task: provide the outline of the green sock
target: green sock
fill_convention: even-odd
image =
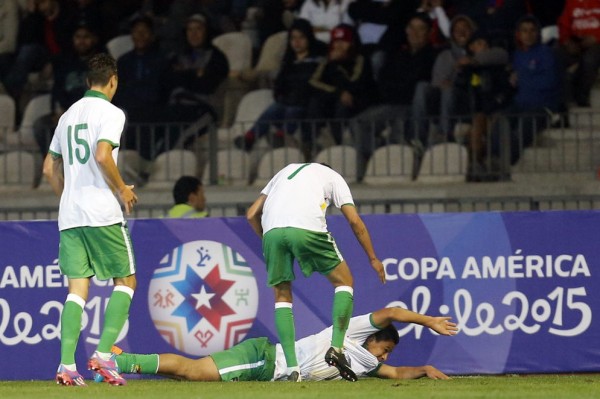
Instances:
[[[333,325],[332,342],[332,346],[338,348],[342,348],[345,336],[353,310],[353,292],[351,287],[337,287],[334,297],[332,315]]]
[[[98,346],[97,351],[100,352],[109,353],[112,347],[115,343],[128,317],[132,296],[133,291],[126,287],[125,291],[121,286],[117,286],[113,291],[105,311],[104,326]]]
[[[75,364],[75,353],[81,329],[81,323],[83,308],[85,305],[85,301],[78,296],[73,294],[69,294],[65,302],[61,317],[61,364]]]
[[[295,349],[295,332],[294,319],[291,304],[280,302],[276,304],[275,313],[275,324],[279,339],[282,346],[287,365],[287,367],[294,367],[298,365]],[[276,305],[283,304],[280,308]]]
[[[121,372],[129,374],[157,374],[159,362],[159,354],[132,354],[124,352],[116,357],[116,361]]]

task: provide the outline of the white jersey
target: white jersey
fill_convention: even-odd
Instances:
[[[331,347],[332,326],[317,334],[306,337],[296,342],[296,352],[302,380],[318,381],[322,380],[341,379],[338,369],[327,364],[324,359],[327,350]],[[362,346],[368,337],[381,329],[371,325],[370,314],[367,314],[351,318],[344,342],[344,353],[352,369],[358,377],[365,376],[378,369],[380,362],[375,356]],[[287,379],[285,358],[281,344],[276,344],[276,363],[274,375],[274,380]]]
[[[319,232],[326,232],[327,228],[325,216],[327,208],[331,203],[338,208],[346,204],[355,205],[349,188],[343,177],[329,167],[316,163],[309,163],[305,164],[295,163],[285,167],[274,176],[261,193],[267,195],[263,210],[261,222],[263,230],[263,234],[274,228],[287,227],[294,227]]]
[[[50,145],[50,153],[62,156],[64,171],[64,189],[61,197],[58,220],[59,230],[85,226],[106,226],[122,222],[124,219],[120,204],[105,180],[102,172],[95,158],[98,141],[108,141],[114,148],[112,155],[115,162],[117,162],[118,148],[125,121],[125,113],[114,105],[100,92],[88,90],[84,97],[72,105],[62,116],[59,121]]]

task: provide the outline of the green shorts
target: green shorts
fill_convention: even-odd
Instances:
[[[295,280],[293,268],[294,259],[297,259],[304,277],[308,277],[315,271],[325,275],[329,273],[344,260],[331,234],[327,232],[317,232],[291,227],[270,229],[263,237],[263,252],[267,267],[268,278],[267,282],[270,287],[283,282]]]
[[[266,338],[255,338],[246,340],[236,345],[229,349],[210,355],[215,363],[223,381],[270,381],[274,379],[275,363],[275,346]]]
[[[59,260],[59,265],[62,273],[70,278],[86,278],[94,276],[101,280],[113,278],[124,277],[135,274],[136,266],[130,236],[126,224],[119,223],[111,226],[95,227],[77,227],[60,231]]]

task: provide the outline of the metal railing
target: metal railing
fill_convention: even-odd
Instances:
[[[284,163],[314,161],[330,163],[350,181],[397,183],[409,181],[444,181],[440,177],[453,181],[460,181],[473,172],[472,152],[469,148],[470,123],[467,119],[456,119],[453,132],[439,132],[439,120],[431,118],[419,121],[406,119],[358,121],[354,119],[334,120],[271,121],[260,124],[237,122],[229,128],[219,130],[212,122],[200,120],[192,124],[130,124],[122,138],[119,166],[123,174],[140,186],[149,183],[168,185],[182,174],[199,175],[208,184],[248,184],[270,178]],[[588,112],[568,114],[570,125],[563,123],[567,116],[554,115],[520,116],[513,119],[501,116],[490,123],[486,132],[484,161],[478,167],[493,180],[506,180],[512,175],[574,173],[593,175],[600,162],[600,135],[594,128],[600,125],[600,115]],[[42,153],[37,142],[47,146],[53,131],[47,130],[44,138],[16,137],[11,133],[0,134],[0,186],[35,186],[41,175]],[[252,129],[265,134],[256,138],[251,148],[243,141],[244,133]],[[529,137],[531,129],[543,132]],[[441,148],[446,142],[459,144]],[[272,149],[280,149],[275,155]]]

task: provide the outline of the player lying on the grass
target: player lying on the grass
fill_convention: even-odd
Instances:
[[[272,345],[267,338],[247,339],[231,348],[199,359],[193,359],[174,354],[153,354],[149,355],[122,353],[115,357],[120,370],[125,373],[158,374],[173,378],[194,381],[264,381],[287,379],[285,359],[280,344]],[[414,323],[425,326],[442,335],[451,336],[456,334],[458,330],[456,324],[450,321],[451,317],[434,317],[420,314],[401,308],[384,308],[371,313],[351,318],[344,343],[345,353],[357,375],[396,379],[413,379],[426,376],[433,379],[448,379],[445,374],[432,366],[408,367],[395,367],[383,364],[399,341],[399,334],[391,322]],[[317,334],[306,337],[298,341],[296,345],[302,380],[327,380],[340,378],[338,368],[328,366],[323,357],[330,346],[332,326]]]

